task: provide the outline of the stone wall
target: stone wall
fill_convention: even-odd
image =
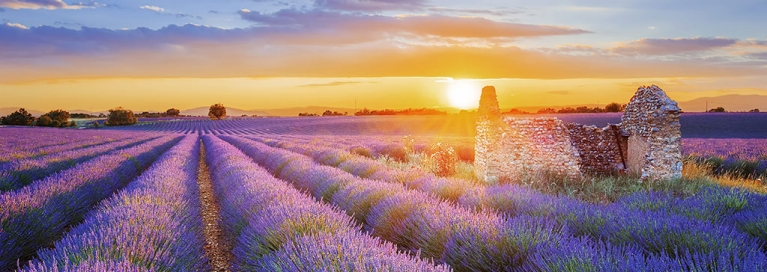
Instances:
[[[557,118],[514,118],[501,116],[494,87],[490,86],[483,88],[478,115],[475,151],[475,172],[479,178],[491,183],[519,180],[527,176],[543,173],[559,175],[576,178],[586,174],[612,174],[629,172],[637,175],[644,179],[664,179],[681,177],[681,135],[679,121],[679,109],[674,101],[668,98],[661,89],[654,85],[650,87],[640,87],[629,103],[622,118],[622,123],[601,128],[576,124],[565,124]]]
[[[501,134],[498,146],[494,149],[493,164],[498,167],[499,179],[520,180],[527,176],[543,174],[548,175],[565,176],[571,178],[581,177],[579,153],[572,142],[569,131],[563,122],[556,118],[537,118],[531,119],[506,117],[502,119],[506,125],[500,130]]]
[[[642,179],[664,179],[681,177],[682,168],[681,143],[681,127],[679,122],[680,110],[676,102],[670,99],[663,90],[653,85],[648,87],[644,86],[640,87],[627,105],[625,112],[621,119],[622,129],[624,133],[629,135],[628,144],[628,169],[630,173],[640,175]]]
[[[475,175],[481,179],[489,183],[496,183],[500,175],[499,170],[499,163],[496,157],[497,148],[500,142],[501,134],[497,131],[504,126],[500,118],[500,112],[494,86],[485,86],[482,90],[478,112],[477,125],[477,130],[475,142],[475,158],[474,163]]]
[[[621,131],[619,125],[611,125],[601,128],[594,126],[590,126],[571,123],[566,125],[569,131],[572,143],[580,155],[581,171],[590,174],[612,174],[625,172],[626,167],[625,152],[622,148],[622,142],[626,140]]]

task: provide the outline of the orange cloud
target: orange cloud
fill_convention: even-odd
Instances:
[[[49,27],[31,27],[27,29],[10,24],[0,25],[0,47],[0,83],[15,83],[55,79],[134,77],[171,78],[194,77],[205,78],[258,77],[390,77],[521,78],[549,79],[582,78],[710,77],[764,75],[763,63],[710,60],[701,58],[679,59],[673,62],[627,57],[615,54],[602,53],[600,49],[576,45],[549,51],[524,49],[508,45],[502,40],[534,35],[556,35],[583,32],[575,29],[494,22],[486,19],[439,16],[409,17],[401,18],[330,13],[323,12],[309,13],[291,10],[279,15],[243,14],[258,17],[266,25],[245,29],[224,29],[197,25],[171,26],[156,30],[141,28],[130,30],[83,28],[79,30]],[[700,50],[731,43],[730,39],[716,39],[709,41],[695,39],[672,39],[667,42],[684,44],[667,50],[637,46],[646,53],[654,54]],[[316,18],[314,25],[306,24],[309,18]],[[449,29],[440,29],[440,25],[456,26]],[[764,59],[762,55],[753,55],[754,60]],[[694,44],[701,42],[705,46],[691,46],[689,40]],[[646,39],[639,44],[656,44]],[[574,50],[591,54],[573,54]]]

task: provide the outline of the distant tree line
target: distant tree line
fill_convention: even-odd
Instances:
[[[180,110],[179,110],[175,108],[170,108],[172,109],[169,109],[164,112],[148,112],[146,111],[141,113],[135,114],[136,117],[145,118],[155,118],[172,117],[176,117],[180,116]]]
[[[407,108],[409,109],[399,110],[386,109],[380,110],[370,110],[366,108],[358,111],[354,114],[355,116],[378,115],[447,115],[447,112],[434,109],[423,108],[417,109]]]
[[[715,113],[717,113],[730,112],[725,109],[726,108],[721,107],[718,107],[710,109],[706,112]],[[747,111],[750,113],[758,113],[761,111],[757,108]]]
[[[71,113],[70,116],[72,118],[82,119],[95,118],[105,118],[106,116],[105,114],[101,113],[100,113],[97,115],[90,114],[86,113]]]
[[[343,112],[343,113],[335,111],[325,110],[320,116],[320,114],[304,112],[305,113],[299,113],[298,116],[303,117],[323,116],[347,116],[348,114],[348,112]]]
[[[558,109],[558,110],[550,107],[539,109],[535,114],[556,114],[579,113],[593,113],[616,112],[621,112],[625,111],[627,104],[621,104],[613,102],[608,104],[604,108],[599,107],[595,107],[591,108],[586,106],[582,106],[574,108],[572,107],[567,107]],[[516,108],[514,108],[502,113],[505,114],[534,114],[531,112],[520,110]]]
[[[6,116],[0,117],[0,122],[4,125],[33,126],[58,127],[67,127],[76,125],[75,121],[69,121],[70,115],[68,112],[61,109],[53,110],[40,116],[40,118],[35,118],[23,108],[20,109]]]

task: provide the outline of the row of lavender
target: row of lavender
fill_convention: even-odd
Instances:
[[[727,173],[738,174],[744,177],[755,177],[767,175],[767,139],[715,139],[683,138],[682,143],[682,155],[708,164],[712,171],[716,173]],[[461,160],[469,162],[473,162],[473,142],[466,137],[443,137],[439,139],[432,139],[421,137],[401,137],[385,136],[381,137],[359,136],[351,136],[340,139],[326,136],[319,136],[292,135],[288,136],[272,136],[271,139],[289,139],[295,142],[310,143],[315,142],[342,149],[353,151],[360,154],[369,154],[373,157],[387,156],[391,158],[398,158],[404,151],[409,149],[413,152],[427,152],[429,145],[435,141],[439,141],[453,147]]]
[[[87,214],[83,223],[72,229],[60,240],[56,242],[54,248],[40,250],[36,259],[30,262],[24,271],[53,271],[57,269],[67,271],[135,271],[151,270],[168,271],[201,271],[210,270],[203,248],[203,234],[197,178],[198,156],[200,146],[197,137],[187,136],[159,158],[148,170],[118,193],[98,205],[97,209]]]
[[[78,167],[61,172],[20,190],[4,194],[0,201],[4,208],[1,220],[0,238],[2,243],[0,270],[12,269],[18,261],[22,266],[35,250],[56,241],[54,247],[37,251],[37,257],[29,262],[23,271],[155,271],[210,271],[203,248],[199,198],[196,182],[198,136],[166,136],[134,147],[118,151],[87,161]],[[333,268],[346,271],[448,271],[449,267],[436,264],[399,251],[396,246],[363,233],[349,216],[329,206],[315,201],[270,175],[233,147],[217,138],[209,137],[204,139],[209,150],[208,163],[212,166],[216,192],[222,201],[222,213],[227,232],[236,243],[234,269],[241,270],[313,271]],[[119,189],[151,163],[150,168],[123,190]],[[57,241],[63,230],[84,219],[83,223],[76,226]],[[86,213],[89,208],[119,190],[117,194],[101,202],[96,209]],[[78,170],[84,175],[74,175]]]
[[[0,165],[17,160],[24,159],[28,159],[99,144],[109,142],[146,135],[148,133],[138,132],[102,131],[85,133],[75,130],[37,127],[30,128],[18,127],[12,128],[4,128],[0,129]],[[29,136],[34,134],[34,138]]]
[[[438,177],[431,173],[417,168],[405,169],[394,169],[376,160],[354,154],[341,149],[324,146],[327,144],[313,143],[303,144],[298,141],[274,140],[274,138],[267,139],[251,136],[246,138],[259,141],[273,147],[277,147],[308,156],[321,164],[336,167],[346,172],[362,178],[403,184],[406,188],[419,190],[430,193],[450,201],[455,201],[472,188],[482,186],[467,180],[452,178]]]
[[[61,171],[15,191],[6,192],[0,195],[0,270],[6,270],[16,266],[16,260],[28,258],[38,249],[56,240],[71,225],[81,220],[85,212],[93,206],[127,184],[154,161],[158,156],[177,142],[179,138],[175,136],[164,136],[133,147],[119,150],[86,161],[73,168]]]
[[[399,184],[361,179],[334,168],[319,165],[306,157],[240,138],[222,137],[238,146],[277,176],[294,182],[297,187],[309,190],[316,198],[326,200],[339,206],[372,229],[373,233],[406,248],[422,251],[426,256],[440,259],[458,270],[500,270],[514,267],[528,270],[561,269],[575,261],[583,267],[638,268],[654,270],[703,269],[744,269],[765,267],[767,261],[759,248],[761,242],[743,234],[732,238],[720,238],[733,247],[727,248],[706,245],[704,250],[700,250],[699,240],[684,242],[688,236],[675,240],[668,236],[647,240],[676,250],[661,250],[630,239],[616,240],[624,234],[643,233],[646,229],[631,229],[626,226],[603,230],[601,236],[584,234],[578,231],[589,226],[570,231],[571,225],[581,225],[576,219],[589,220],[587,216],[574,217],[584,206],[578,206],[573,210],[565,210],[571,205],[557,205],[557,202],[541,201],[560,208],[550,211],[546,216],[521,214],[508,218],[482,212],[472,212],[420,192],[407,190]],[[690,232],[694,236],[703,233],[699,228]],[[620,257],[626,254],[635,256],[627,259]],[[516,204],[522,206],[527,205],[521,202]]]
[[[474,136],[475,120],[467,116],[360,116],[358,117],[328,117],[314,118],[292,117],[248,118],[230,118],[214,121],[202,119],[158,121],[142,123],[128,127],[109,127],[109,129],[124,130],[134,130],[194,134],[226,134],[230,135],[253,134],[283,134],[316,135],[429,135],[435,134],[457,136]]]
[[[101,140],[89,141],[86,139],[81,142],[76,147],[48,155],[15,160],[5,163],[0,164],[0,192],[16,190],[56,172],[75,166],[77,164],[112,151],[131,147],[153,138],[148,135],[142,135],[115,141],[109,141],[101,142]]]
[[[304,195],[284,182],[273,177],[234,147],[215,137],[203,136],[208,155],[208,163],[211,167],[216,193],[220,200],[222,220],[231,238],[235,239],[233,268],[237,270],[260,271],[447,271],[447,267],[436,267],[431,263],[419,260],[397,251],[393,245],[382,242],[361,232],[348,216],[327,205],[319,203]]]
[[[421,189],[453,200],[463,206],[476,209],[489,208],[513,216],[533,216],[553,219],[576,235],[619,246],[625,245],[639,248],[646,254],[660,255],[682,260],[687,269],[697,267],[724,269],[748,268],[748,262],[727,260],[747,260],[758,265],[764,265],[764,253],[760,252],[760,245],[764,246],[767,241],[767,216],[762,212],[767,206],[766,197],[734,189],[712,188],[695,197],[683,200],[668,195],[649,193],[640,193],[608,206],[582,203],[571,199],[548,196],[523,188],[509,185],[488,187],[460,188],[454,191],[462,194],[446,194],[433,188],[446,188],[443,182],[422,177],[412,180],[402,180],[403,177],[368,160],[347,153],[320,148],[315,145],[298,147],[284,142],[280,145],[302,153],[313,155],[318,161],[335,162],[340,168],[356,174],[396,183],[417,184],[409,187]]]
[[[301,126],[306,125],[309,120],[294,118],[237,118],[217,121],[213,121],[202,119],[163,121],[141,123],[137,125],[128,127],[113,127],[108,129],[113,130],[144,131],[149,132],[166,132],[171,133],[204,135],[208,134],[217,135],[276,134],[281,134],[291,131],[292,126]]]

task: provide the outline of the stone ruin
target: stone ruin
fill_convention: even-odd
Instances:
[[[626,173],[638,176],[643,180],[661,180],[681,177],[682,166],[681,155],[680,108],[658,86],[640,87],[627,105],[620,124],[611,124],[603,128],[572,123],[566,123],[554,117],[518,118],[501,115],[494,86],[483,87],[478,113],[474,168],[478,177],[489,183],[520,180],[527,176],[542,174],[551,174],[564,177],[579,178],[585,175],[610,175]]]

